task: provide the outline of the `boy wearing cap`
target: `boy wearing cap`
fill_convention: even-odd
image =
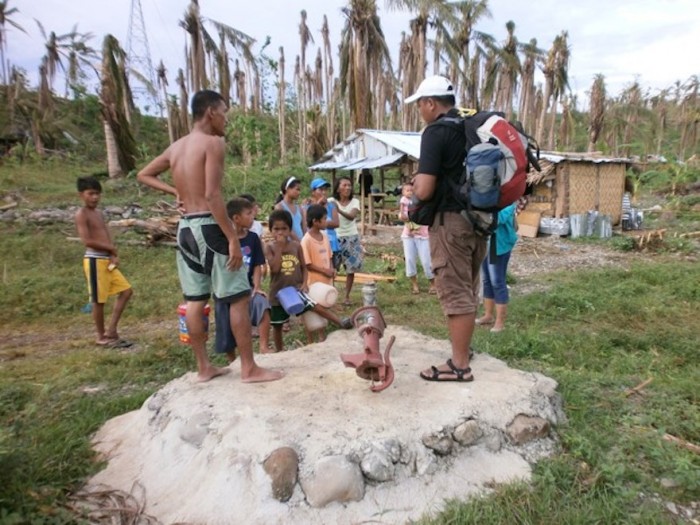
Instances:
[[[470,345],[474,329],[478,300],[480,266],[486,253],[486,239],[476,234],[471,223],[460,215],[461,207],[454,197],[453,187],[457,185],[462,173],[467,141],[462,125],[432,125],[444,117],[458,116],[455,106],[454,88],[449,80],[441,76],[433,76],[425,79],[414,94],[406,99],[404,103],[416,102],[421,118],[427,125],[422,134],[418,171],[413,180],[415,197],[423,201],[432,201],[436,211],[430,230],[430,245],[431,259],[439,301],[446,316],[452,350],[450,359],[444,364],[430,367],[419,374],[423,379],[431,381],[470,381],[474,379],[470,366]]]
[[[313,179],[310,185],[311,195],[309,204],[318,204],[324,206],[327,212],[325,229],[323,230],[326,234],[330,243],[332,254],[333,269],[339,270],[340,261],[340,249],[336,229],[339,225],[339,218],[338,209],[335,202],[328,200],[328,194],[331,184],[322,178],[318,177]]]

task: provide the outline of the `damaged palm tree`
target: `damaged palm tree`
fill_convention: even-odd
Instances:
[[[110,178],[118,177],[128,173],[136,167],[137,148],[135,140],[131,130],[131,116],[134,106],[125,66],[126,54],[115,37],[107,34],[103,42],[100,99],[105,136],[108,161],[108,169]]]
[[[379,392],[390,386],[394,379],[394,370],[390,360],[390,351],[396,336],[391,337],[385,349],[383,358],[380,352],[379,341],[382,337],[387,324],[377,306],[365,306],[356,310],[352,316],[352,321],[363,340],[364,352],[353,354],[341,354],[341,359],[346,367],[355,368],[357,375],[361,378],[373,382],[369,389],[374,392]]]

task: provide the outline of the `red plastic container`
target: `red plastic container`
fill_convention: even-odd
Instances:
[[[181,303],[178,307],[177,311],[178,313],[179,339],[182,343],[190,344],[190,337],[187,329],[186,320],[187,303]],[[208,337],[209,320],[210,308],[209,304],[205,304],[203,319],[204,323],[205,341]]]

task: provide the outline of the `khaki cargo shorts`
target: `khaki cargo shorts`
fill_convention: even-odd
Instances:
[[[478,306],[480,279],[480,266],[486,254],[487,244],[485,238],[476,234],[471,224],[457,212],[438,212],[430,229],[430,252],[438,297],[445,315],[458,315],[476,313]]]

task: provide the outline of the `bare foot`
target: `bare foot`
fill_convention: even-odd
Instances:
[[[210,365],[204,372],[199,372],[197,375],[197,382],[206,382],[218,376],[229,374],[231,371],[231,369],[227,367],[215,367]]]
[[[262,345],[260,345],[260,350],[259,350],[261,354],[265,354],[274,353],[276,352],[276,350],[268,345],[264,346]]]
[[[241,379],[243,383],[252,383],[276,381],[284,377],[285,373],[281,370],[267,369],[254,365],[252,370],[244,375],[243,370],[241,373]]]
[[[475,320],[475,324],[479,326],[486,325],[490,325],[494,323],[495,319],[492,317],[487,316],[483,316]]]

